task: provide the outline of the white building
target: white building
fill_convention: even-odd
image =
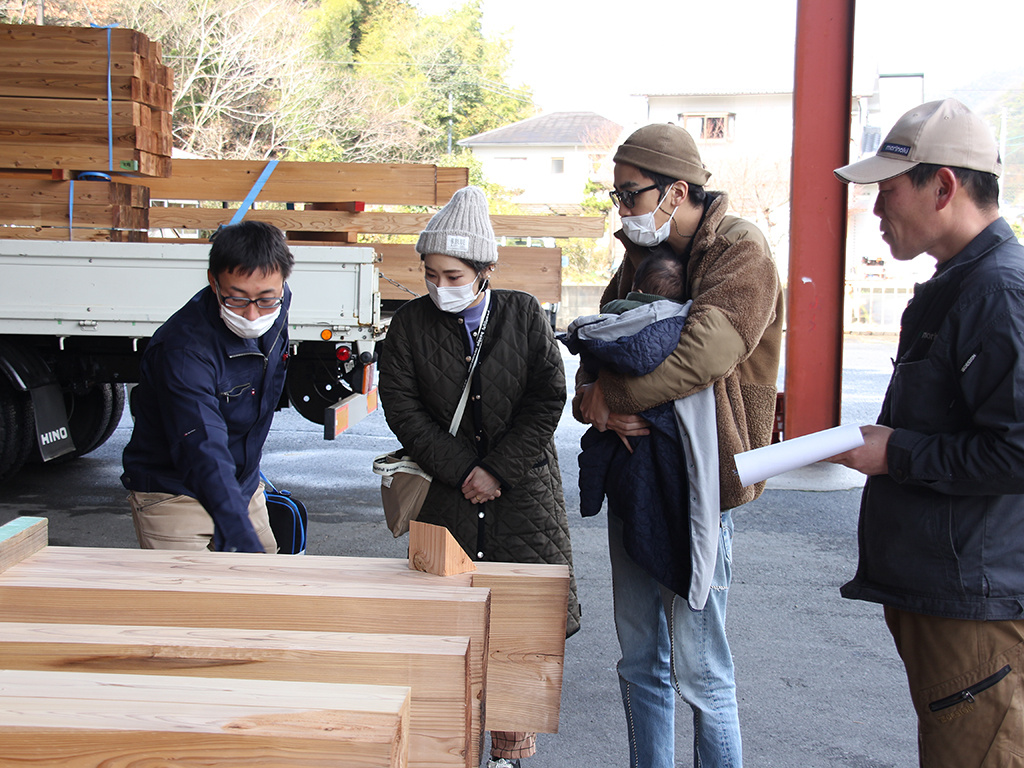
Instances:
[[[491,181],[518,192],[515,201],[527,210],[573,214],[579,214],[587,181],[603,173],[610,176],[607,167],[609,150],[618,143],[622,129],[620,125],[593,112],[558,112],[532,118],[470,137],[458,142],[460,146],[468,147],[481,162],[485,176]]]

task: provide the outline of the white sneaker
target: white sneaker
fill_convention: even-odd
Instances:
[[[511,761],[505,758],[498,758],[496,759],[492,758],[488,760],[487,768],[520,768],[520,763],[518,759]]]

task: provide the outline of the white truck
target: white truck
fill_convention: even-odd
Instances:
[[[140,358],[152,333],[206,283],[209,242],[143,243],[0,240],[0,482],[15,473],[28,459],[49,460],[79,456],[97,448],[111,436],[123,413],[126,385],[138,381]],[[291,352],[282,407],[290,405],[311,422],[324,423],[325,439],[331,439],[376,408],[375,370],[376,344],[384,337],[375,250],[365,246],[290,246],[297,262],[288,283],[294,293],[289,318]]]

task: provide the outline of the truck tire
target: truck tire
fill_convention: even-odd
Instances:
[[[23,465],[30,455],[35,442],[31,406],[28,395],[14,389],[4,378],[0,376],[0,482],[14,475]]]
[[[77,449],[54,460],[56,462],[66,461],[90,453],[109,439],[121,418],[125,401],[124,388],[122,384],[96,384],[86,395],[66,394],[65,398],[68,415],[69,430]]]

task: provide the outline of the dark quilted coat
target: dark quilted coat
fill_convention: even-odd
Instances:
[[[630,556],[656,580],[677,594],[686,595],[689,591],[691,575],[688,479],[684,468],[685,460],[672,402],[644,410],[640,415],[650,422],[650,435],[629,438],[633,452],[627,450],[616,433],[590,427],[581,440],[579,484],[582,516],[591,516],[599,513],[606,495],[610,511],[623,520],[624,546]],[[613,341],[583,340],[571,333],[564,340],[570,351],[581,355],[581,365],[592,366],[588,359],[608,365],[617,372],[635,376],[644,375],[661,363],[676,347],[686,315],[671,317],[652,323],[639,332]]]
[[[448,527],[464,550],[476,559],[495,561],[568,564],[572,573],[570,540],[559,468],[553,438],[566,398],[563,365],[550,325],[533,295],[513,291],[491,290],[491,308],[480,357],[471,388],[471,397],[456,437],[447,433],[463,388],[471,352],[459,315],[441,312],[427,296],[405,303],[392,320],[379,361],[379,393],[388,423],[407,453],[434,477],[419,520]],[[461,486],[470,471],[479,464],[501,482],[501,497],[478,506],[463,498]],[[567,620],[567,636],[579,629],[579,610],[573,578]]]

